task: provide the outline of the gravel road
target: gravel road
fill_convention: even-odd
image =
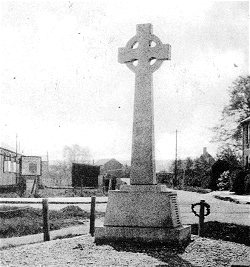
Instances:
[[[237,261],[246,261],[250,262],[250,247],[235,243],[196,237],[192,235],[193,241],[186,248],[184,252],[179,252],[172,249],[162,248],[137,248],[126,245],[123,248],[119,247],[106,245],[98,246],[93,242],[93,238],[88,235],[83,236],[41,243],[6,249],[0,251],[0,266],[16,267],[29,266],[34,267],[38,266],[42,267],[67,266],[139,266],[170,266],[174,267],[183,266],[217,267],[224,266],[230,266],[231,263]]]

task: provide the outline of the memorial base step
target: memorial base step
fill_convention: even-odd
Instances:
[[[150,243],[177,246],[185,245],[189,243],[191,239],[191,226],[183,226],[176,228],[158,228],[126,227],[115,227],[106,226],[102,227],[97,227],[95,231],[95,242],[98,244],[104,244],[116,242],[122,242],[145,243]]]

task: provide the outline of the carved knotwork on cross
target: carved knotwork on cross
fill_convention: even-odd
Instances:
[[[124,63],[135,73],[139,72],[146,71],[151,73],[157,70],[161,65],[164,60],[170,60],[171,45],[167,44],[163,44],[158,37],[152,34],[152,24],[138,24],[137,27],[137,34],[129,40],[124,48],[119,48],[118,59],[119,63]]]

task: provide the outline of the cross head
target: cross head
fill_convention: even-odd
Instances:
[[[118,55],[118,59],[119,63],[125,63],[128,67],[130,69],[135,73],[140,72],[152,73],[158,69],[161,65],[164,60],[170,60],[171,54],[171,46],[168,44],[163,44],[158,37],[152,34],[152,24],[138,24],[137,27],[137,34],[129,40],[124,48],[119,48]]]

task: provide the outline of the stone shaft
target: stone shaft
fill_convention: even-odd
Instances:
[[[154,119],[153,96],[153,86],[152,73],[142,72],[136,74],[135,86],[134,109],[133,128],[132,151],[131,168],[131,172],[130,181],[131,185],[148,184],[156,184],[155,165],[154,137]]]
[[[170,59],[170,45],[162,43],[159,38],[152,34],[152,24],[139,24],[137,27],[137,34],[129,40],[124,48],[119,48],[118,59],[119,63],[125,63],[135,74],[135,87],[134,110],[133,128],[132,147],[131,172],[130,179],[131,185],[156,185],[154,140],[154,120],[153,97],[153,81],[152,75],[161,65],[164,60]]]

